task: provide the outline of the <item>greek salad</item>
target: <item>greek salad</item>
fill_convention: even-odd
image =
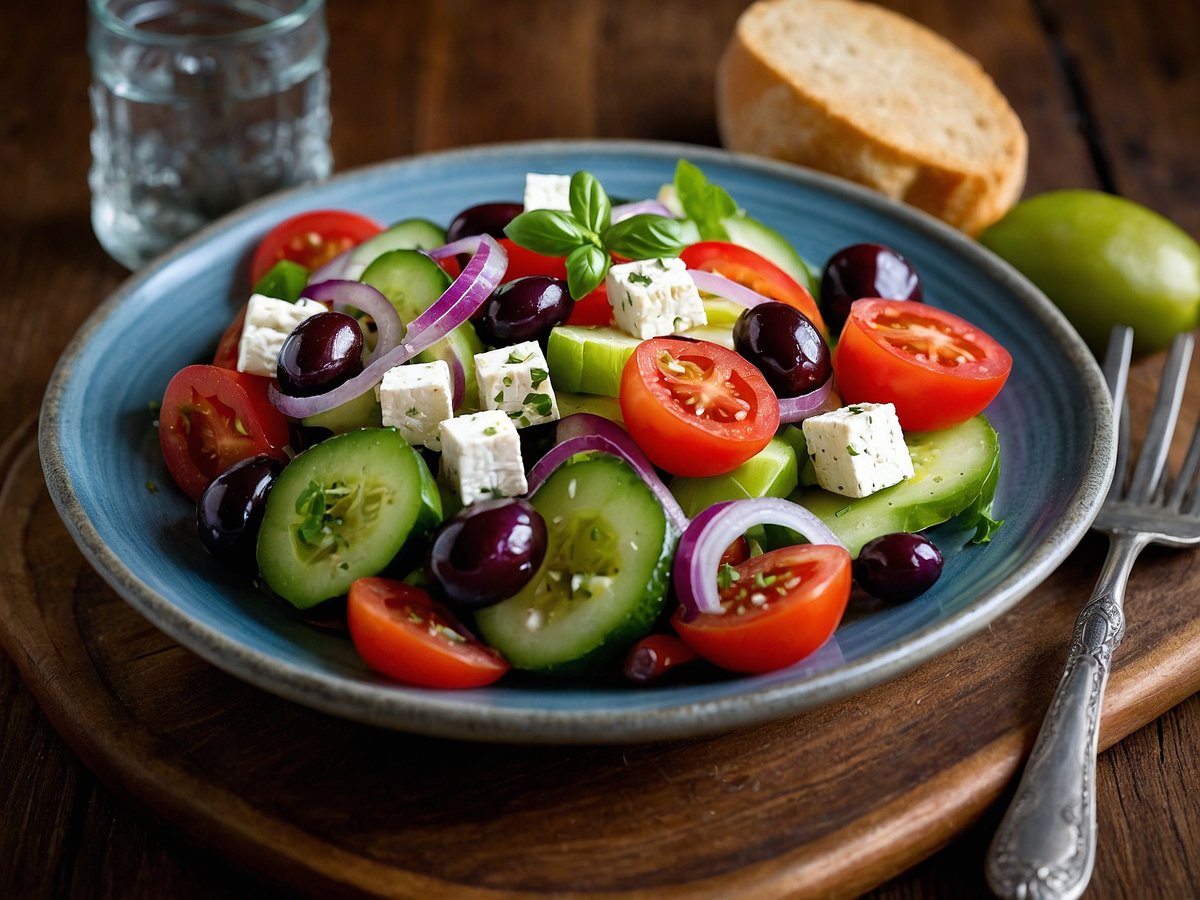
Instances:
[[[481,202],[442,225],[414,217],[386,227],[356,212],[324,210],[293,216],[270,231],[253,252],[248,300],[222,336],[211,363],[186,365],[169,381],[159,412],[159,442],[172,479],[195,502],[198,537],[214,556],[305,617],[342,621],[365,664],[392,679],[438,689],[491,684],[513,669],[555,675],[618,672],[638,684],[681,670],[756,673],[793,665],[835,633],[855,586],[885,602],[904,603],[926,591],[941,574],[942,554],[922,531],[952,518],[971,527],[980,544],[999,526],[991,511],[999,470],[998,438],[981,412],[1002,388],[1012,363],[1005,349],[968,321],[922,301],[922,282],[910,261],[889,246],[865,243],[842,248],[817,269],[692,164],[682,159],[656,198],[615,203],[592,174],[529,173],[522,202]]]

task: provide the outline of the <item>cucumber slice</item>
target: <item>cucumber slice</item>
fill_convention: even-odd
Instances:
[[[816,488],[807,488],[793,494],[792,499],[809,509],[822,519],[855,557],[866,542],[882,535],[895,532],[917,532],[965,513],[972,513],[976,521],[969,523],[980,528],[978,540],[995,524],[990,517],[990,508],[999,475],[999,442],[995,432],[985,418],[979,416],[943,431],[908,434],[905,438],[915,469],[914,477],[864,498],[850,499]]]
[[[740,215],[721,220],[731,242],[752,250],[779,267],[816,297],[819,284],[819,271],[803,258],[779,232],[759,221],[748,216]],[[813,272],[818,275],[814,281]]]
[[[446,233],[440,226],[426,219],[413,218],[400,221],[379,234],[358,245],[352,253],[347,263],[347,277],[354,278],[381,255],[391,250],[404,249],[429,250],[445,245]]]
[[[362,281],[375,287],[389,299],[405,324],[414,320],[442,295],[450,285],[452,279],[437,263],[423,253],[410,249],[387,250],[367,266],[361,277]],[[456,361],[463,369],[465,380],[464,398],[457,410],[478,408],[478,394],[475,376],[474,356],[485,348],[470,323],[465,323],[413,358],[415,362],[445,361],[453,367]]]
[[[548,367],[556,391],[569,391],[618,397],[624,364],[642,341],[622,331],[608,326],[559,326],[552,329],[548,341],[546,354]]]
[[[360,428],[375,427],[382,427],[382,410],[373,390],[369,390],[357,397],[329,410],[301,419],[303,426],[324,428],[336,434],[347,432]]]
[[[726,474],[709,477],[674,477],[670,483],[670,489],[689,518],[716,503],[728,500],[767,497],[787,497],[797,486],[797,457],[791,445],[780,437],[775,437],[751,459]]]
[[[266,584],[277,594],[302,610],[346,593],[353,580],[383,572],[411,539],[418,543],[441,521],[441,507],[435,482],[423,460],[395,428],[361,429],[335,436],[301,453],[284,469],[268,497],[257,543],[257,562]]]
[[[560,391],[556,391],[556,397],[561,417],[565,418],[570,415],[578,413],[588,413],[600,416],[620,424],[624,423],[623,417],[619,402],[616,397]]]
[[[529,583],[517,595],[476,613],[476,622],[484,641],[499,650],[515,668],[550,673],[580,673],[611,657],[648,632],[662,610],[677,535],[651,491],[627,464],[608,454],[580,456],[558,468],[530,500],[549,525],[546,559]]]

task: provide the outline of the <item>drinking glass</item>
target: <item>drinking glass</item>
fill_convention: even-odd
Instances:
[[[250,200],[278,189],[328,176],[332,167],[324,0],[89,0],[89,48],[93,77],[90,94],[94,125],[91,136],[92,164],[89,175],[94,233],[110,256],[133,270],[208,222]]]

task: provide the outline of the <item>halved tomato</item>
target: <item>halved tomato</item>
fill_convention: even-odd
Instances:
[[[508,253],[508,267],[503,279],[506,283],[526,276],[543,275],[567,281],[565,258],[548,256],[536,253],[518,245],[508,238],[503,238],[498,241]],[[575,325],[609,325],[612,320],[612,311],[607,297],[606,284],[602,281],[598,287],[583,298],[576,301],[566,324]]]
[[[815,301],[809,291],[776,265],[748,248],[722,241],[703,241],[686,247],[680,255],[688,268],[714,272],[772,299],[788,304],[799,310],[827,337],[828,331]]]
[[[287,420],[268,400],[269,379],[210,365],[192,365],[180,370],[168,384],[159,413],[160,443],[169,472],[180,488],[196,501],[208,485],[221,473],[240,460],[263,454],[285,462],[289,433]]]
[[[509,670],[509,665],[498,652],[476,640],[444,606],[436,602],[421,588],[391,579],[368,577],[352,582],[348,595],[347,614],[349,631],[356,650],[370,667],[390,677],[407,683],[436,688],[470,688],[491,684]]]
[[[841,546],[808,544],[782,548],[750,559],[736,566],[722,569],[720,590],[723,614],[701,614],[689,618],[682,608],[673,616],[672,625],[685,642],[703,658],[723,668],[736,672],[757,673],[771,671],[794,664],[822,646],[832,636],[846,609],[852,584],[850,554]]]
[[[715,343],[662,336],[641,342],[624,366],[619,394],[620,405],[627,430],[654,464],[677,475],[707,476],[727,473],[759,452],[773,436],[780,422],[777,397],[757,368],[739,355]]]
[[[247,308],[244,303],[240,310],[224,331],[217,345],[212,364],[218,367],[232,370],[236,370],[239,350],[239,346],[244,327]]]
[[[958,316],[917,301],[863,299],[854,302],[834,355],[834,368],[838,387],[845,403],[871,402],[894,403],[902,429],[917,431],[937,430],[955,425],[981,412],[1001,390],[1012,367],[1012,357],[1006,349],[984,332]]]
[[[299,214],[283,221],[268,232],[256,249],[251,262],[250,284],[255,285],[280,259],[288,259],[312,271],[344,251],[383,231],[383,226],[370,218],[353,212],[338,210],[318,210]]]

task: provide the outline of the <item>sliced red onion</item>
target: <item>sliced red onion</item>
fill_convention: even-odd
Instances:
[[[688,526],[688,519],[645,455],[625,430],[618,424],[601,416],[587,413],[579,413],[561,419],[556,430],[557,445],[545,454],[531,469],[528,478],[530,495],[543,484],[553,471],[575,454],[592,451],[601,451],[620,457],[639,475],[662,505],[669,520],[681,533]]]
[[[370,285],[356,281],[334,279],[308,285],[301,295],[315,301],[330,304],[335,311],[358,310],[372,317],[377,329],[377,341],[371,359],[382,356],[398,346],[404,331],[404,326],[394,306],[380,291]]]
[[[821,411],[832,390],[833,379],[832,374],[821,386],[803,395],[778,399],[780,423],[797,423]]]
[[[667,207],[657,200],[653,199],[646,199],[615,206],[612,209],[612,222],[615,223],[639,214],[652,214],[674,219],[673,213]]]
[[[458,410],[461,406],[465,396],[466,384],[465,371],[461,360],[456,353],[450,353],[447,362],[450,370],[452,385],[452,410]]]
[[[698,613],[723,614],[717,584],[717,569],[720,558],[731,543],[755,526],[769,524],[785,526],[798,532],[811,543],[844,546],[818,517],[803,506],[778,498],[758,498],[721,502],[708,507],[693,519],[681,537],[673,565],[673,579],[678,598],[685,608]]]
[[[347,267],[354,248],[352,247],[340,253],[327,262],[310,273],[307,284],[311,285],[330,280],[350,278],[356,279],[358,275],[352,276],[347,275]]]
[[[687,270],[698,290],[733,301],[749,308],[764,302],[768,302],[772,299],[717,273],[694,269]]]
[[[424,313],[411,323],[403,342],[388,352],[374,357],[361,373],[328,392],[310,397],[292,397],[284,394],[273,384],[269,391],[270,399],[283,414],[296,418],[305,418],[336,407],[373,388],[388,370],[407,361],[442,338],[454,328],[466,322],[497,287],[507,267],[507,253],[490,235],[466,238],[430,254],[453,255],[462,252],[475,252],[468,264],[450,286]]]

